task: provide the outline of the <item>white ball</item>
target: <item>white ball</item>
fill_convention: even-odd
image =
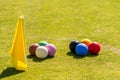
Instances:
[[[46,58],[48,55],[48,49],[47,48],[43,46],[39,46],[36,50],[35,55],[36,53],[36,57],[41,58]]]

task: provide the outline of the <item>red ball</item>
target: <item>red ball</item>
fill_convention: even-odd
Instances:
[[[30,54],[34,56],[35,54],[36,48],[40,46],[39,44],[35,43],[33,44],[29,47],[29,50]]]
[[[101,46],[100,44],[96,42],[92,42],[88,47],[89,52],[93,54],[98,54],[100,52]]]

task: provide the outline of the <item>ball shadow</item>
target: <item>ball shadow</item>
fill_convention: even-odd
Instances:
[[[0,79],[14,75],[24,72],[26,71],[23,71],[17,70],[13,67],[8,67],[7,69],[3,70],[1,74],[0,75]]]
[[[27,58],[31,59],[35,57],[36,56],[31,55],[27,55]]]
[[[50,56],[52,57],[48,56],[47,57],[42,59],[43,58],[37,58],[36,56],[28,55],[27,54],[27,58],[31,59],[35,62],[41,62],[47,59],[51,59],[55,57],[54,56]]]
[[[99,54],[88,53],[87,56],[88,57],[97,57]]]
[[[87,57],[85,56],[79,56],[77,55],[73,52],[67,52],[68,57],[69,56],[73,56],[73,58],[77,59],[81,59]]]

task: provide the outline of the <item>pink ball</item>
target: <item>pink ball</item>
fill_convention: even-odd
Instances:
[[[88,47],[90,53],[94,54],[98,54],[100,52],[101,46],[100,44],[96,42],[92,42]]]
[[[45,46],[48,50],[48,56],[54,56],[56,52],[56,48],[55,45],[51,44],[48,44]]]

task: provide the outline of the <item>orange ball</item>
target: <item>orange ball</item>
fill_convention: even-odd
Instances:
[[[91,45],[91,40],[87,39],[83,39],[82,41],[81,39],[81,43],[83,43],[87,45],[88,47],[90,43]]]

